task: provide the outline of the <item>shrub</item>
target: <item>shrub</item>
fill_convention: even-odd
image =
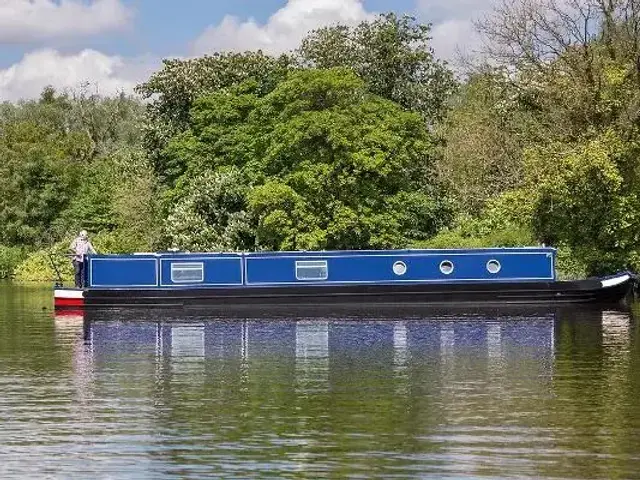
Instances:
[[[25,250],[19,247],[14,247],[0,246],[0,279],[4,279],[12,277],[15,269],[22,261],[25,257]]]
[[[30,254],[19,264],[15,270],[15,279],[22,281],[57,281],[57,274],[53,267],[55,265],[63,280],[70,281],[73,279],[73,267],[70,259],[65,255],[69,242],[64,241],[57,244],[52,249],[47,249],[39,250]]]

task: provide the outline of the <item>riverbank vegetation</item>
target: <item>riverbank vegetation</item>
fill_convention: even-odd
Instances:
[[[48,251],[62,252],[80,227],[92,231],[95,246],[102,252],[149,251],[172,247],[193,250],[328,249],[512,246],[544,244],[559,247],[559,266],[563,277],[606,273],[625,268],[640,269],[640,5],[636,0],[556,2],[552,0],[511,0],[478,24],[486,46],[457,73],[431,53],[428,27],[411,18],[387,14],[355,27],[333,26],[310,33],[297,50],[274,58],[261,52],[223,53],[187,60],[169,60],[131,95],[105,99],[86,90],[67,94],[47,88],[38,100],[0,106],[0,276],[15,274],[24,279],[51,278]]]

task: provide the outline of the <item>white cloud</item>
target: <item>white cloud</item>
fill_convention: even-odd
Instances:
[[[0,0],[0,43],[26,43],[55,38],[66,38],[76,36],[84,36],[119,29],[127,25],[132,16],[132,12],[123,5],[120,0],[94,0],[89,3],[79,0],[63,0],[59,1],[49,0]]]
[[[437,56],[452,62],[456,61],[458,53],[465,54],[472,54],[480,49],[480,38],[475,29],[473,21],[490,12],[496,0],[449,0],[445,3],[440,0],[417,0],[417,10],[422,21],[433,23],[432,38],[432,44]]]
[[[457,62],[459,55],[465,56],[473,54],[481,50],[481,39],[474,26],[472,20],[464,20],[452,19],[438,24],[433,27],[431,44],[437,56],[454,64]]]
[[[310,31],[329,24],[339,23],[351,25],[356,24],[372,16],[365,8],[361,0],[288,0],[286,5],[269,18],[267,24],[261,25],[252,19],[243,21],[233,16],[226,16],[220,24],[208,27],[205,31],[194,43],[192,49],[194,55],[200,55],[217,51],[241,51],[261,49],[270,53],[281,53],[297,47],[304,36]]]
[[[45,49],[26,54],[19,63],[0,71],[0,101],[13,101],[21,99],[38,97],[45,86],[50,85],[59,90],[80,88],[88,84],[90,91],[106,95],[116,94],[123,91],[130,93],[138,82],[146,79],[151,71],[157,67],[159,62],[151,58],[126,59],[116,56],[109,56],[94,50],[84,50],[76,54],[64,55],[52,49]]]

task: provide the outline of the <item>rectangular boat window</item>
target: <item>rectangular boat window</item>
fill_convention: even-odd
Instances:
[[[172,283],[196,283],[204,281],[204,263],[172,263],[171,268],[171,279]]]
[[[311,281],[326,280],[328,277],[328,270],[327,261],[296,261],[296,280]]]

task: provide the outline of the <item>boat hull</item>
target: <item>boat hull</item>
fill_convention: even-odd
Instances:
[[[56,298],[56,308],[129,307],[214,307],[223,311],[233,309],[255,309],[292,306],[312,308],[316,306],[367,306],[388,305],[415,306],[419,305],[432,306],[523,305],[598,303],[620,303],[630,294],[634,279],[631,275],[626,273],[604,279],[593,279],[577,281],[475,283],[368,285],[356,285],[253,287],[160,289],[90,289],[83,292],[81,305],[73,300]]]

